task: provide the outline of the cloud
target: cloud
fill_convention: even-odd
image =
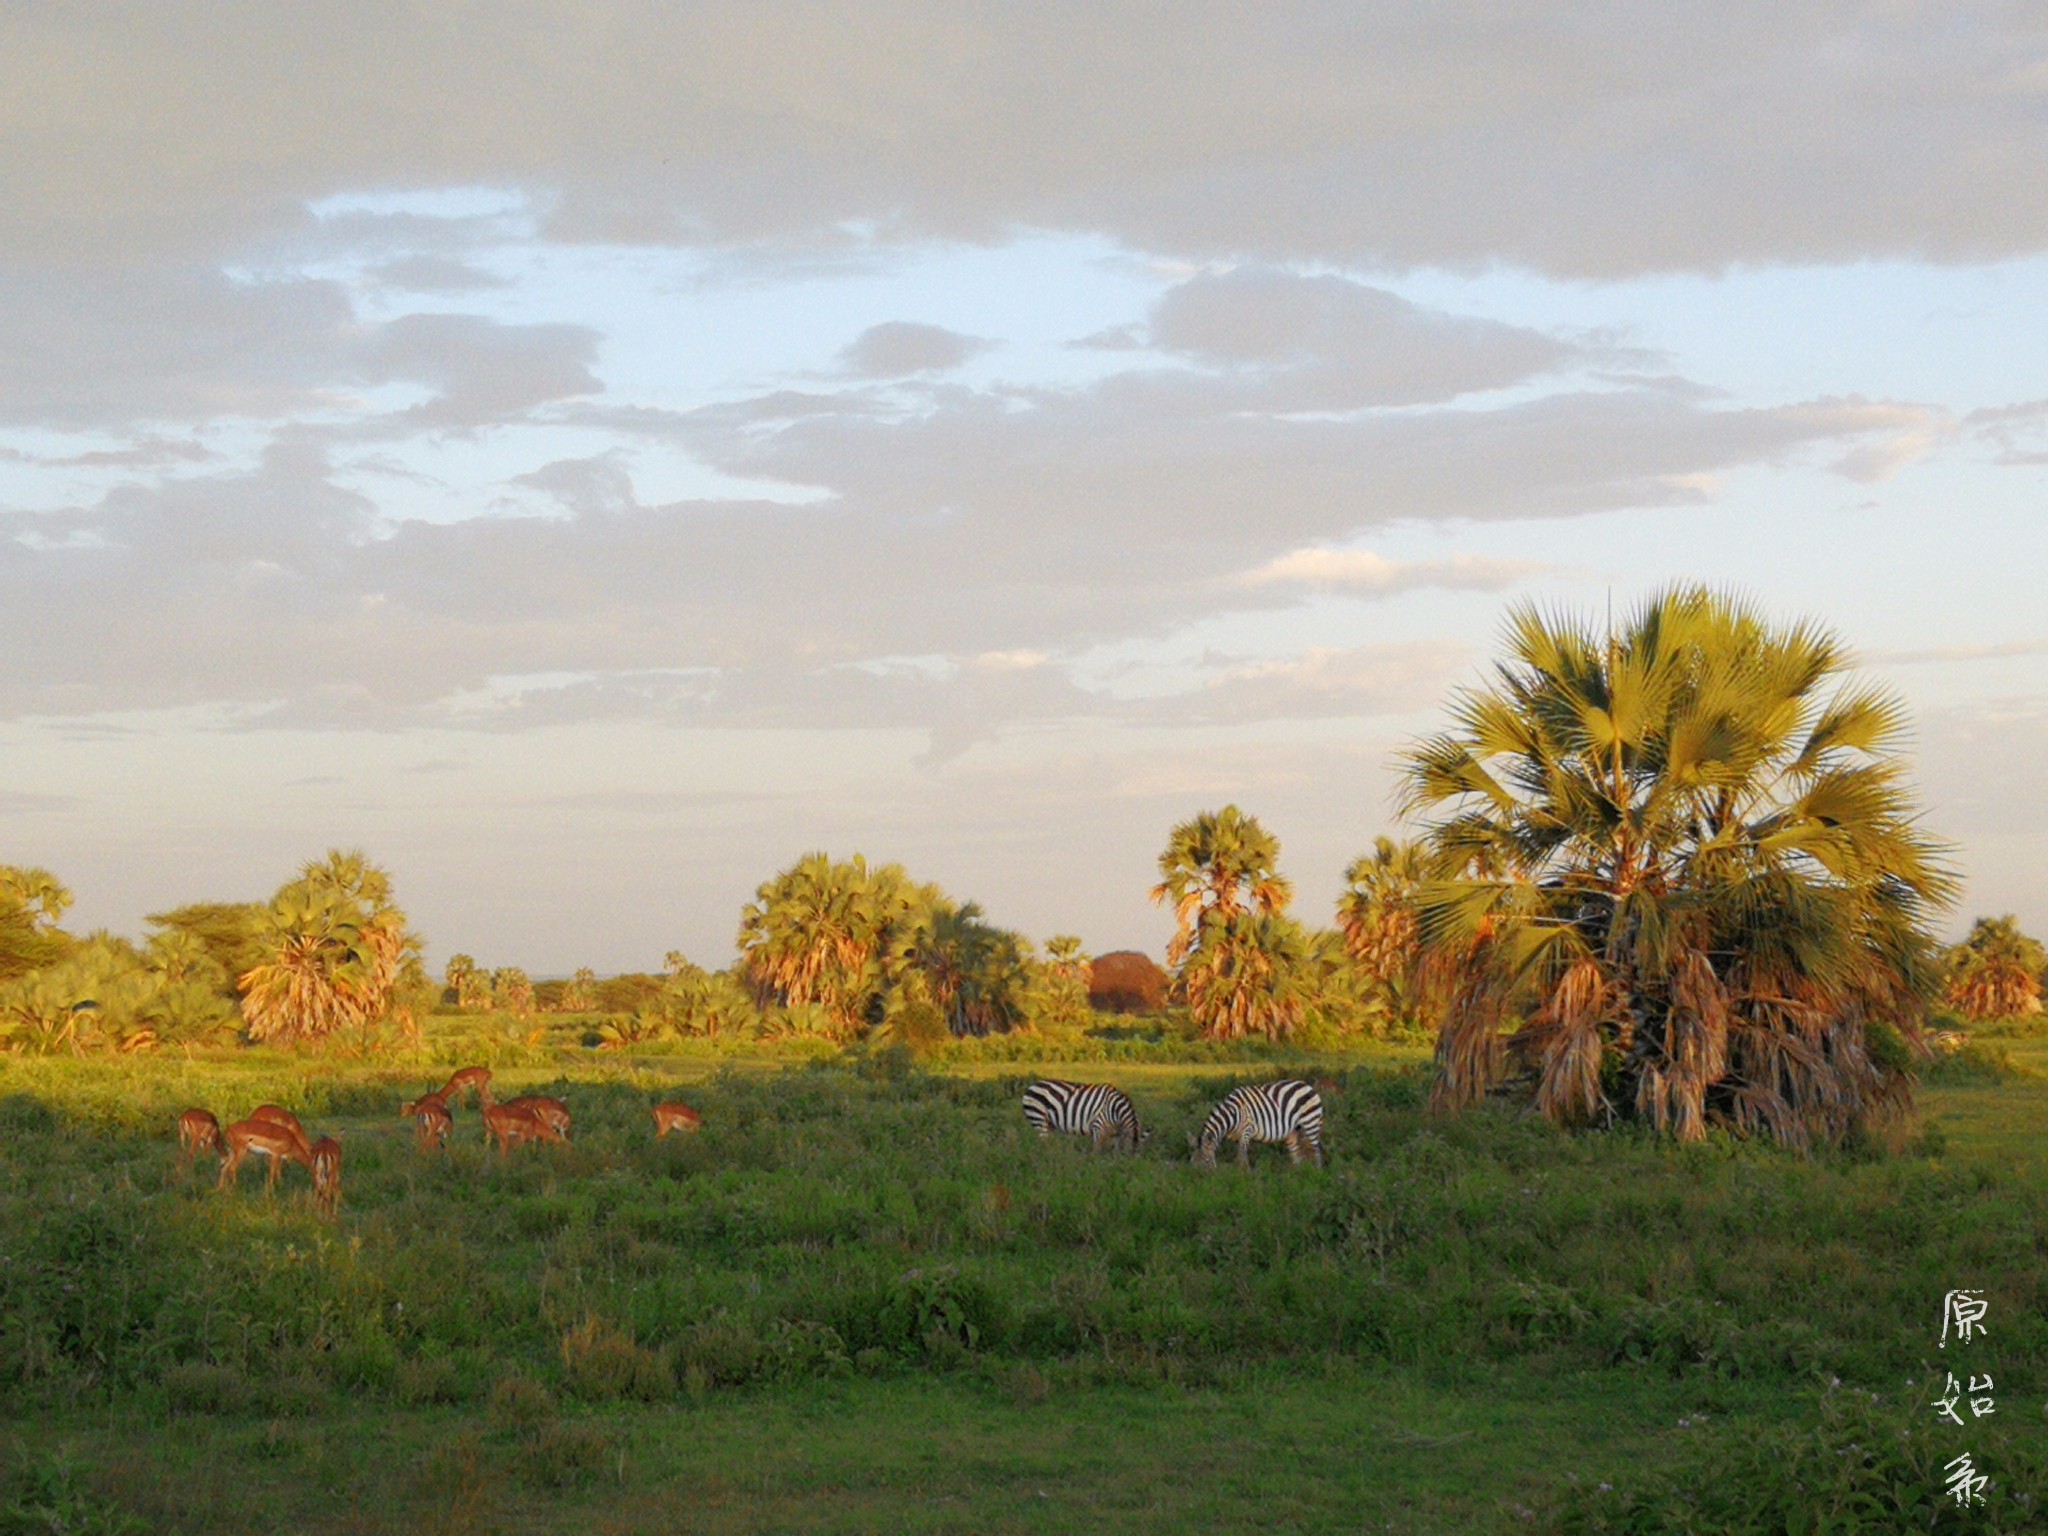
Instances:
[[[1763,4],[1625,12],[1594,2],[1535,7],[1467,0],[1420,13],[1296,3],[1194,16],[1140,4],[1062,3],[1016,11],[888,0],[860,11],[680,10],[648,0],[611,7],[601,28],[563,0],[542,0],[511,22],[448,28],[432,14],[385,4],[233,17],[187,0],[100,13],[17,7],[0,48],[0,132],[19,151],[0,158],[0,250],[22,259],[216,249],[300,227],[304,202],[355,188],[483,186],[534,188],[559,239],[712,244],[814,240],[855,225],[883,240],[995,240],[1020,227],[1097,232],[1136,249],[1200,258],[1455,266],[1504,262],[1571,277],[1886,256],[1972,262],[2042,248],[2048,204],[2012,194],[2048,171],[2048,123],[2038,111],[2048,26],[2029,8]]]
[[[844,372],[856,378],[887,379],[954,369],[995,345],[987,340],[960,334],[938,326],[896,320],[869,327],[839,354]]]
[[[1286,554],[1239,578],[1246,586],[1300,586],[1312,589],[1388,593],[1426,588],[1458,588],[1474,590],[1499,590],[1548,569],[1539,563],[1460,555],[1444,561],[1395,562],[1363,549],[1304,548]]]
[[[778,396],[697,413],[641,411],[628,418],[651,439],[686,446],[714,469],[812,487],[822,500],[643,502],[635,486],[632,445],[516,475],[514,509],[452,523],[392,519],[311,439],[280,442],[254,467],[118,488],[96,502],[47,513],[0,513],[0,592],[15,638],[0,686],[0,716],[209,704],[230,724],[511,729],[567,715],[848,728],[887,722],[972,744],[1010,720],[1099,714],[1105,706],[1062,663],[1090,647],[1162,640],[1224,603],[1289,606],[1302,586],[1352,592],[1504,585],[1528,568],[1470,559],[1396,565],[1343,545],[1389,523],[1525,519],[1699,502],[1700,477],[1919,429],[1913,412],[1842,401],[1734,411],[1666,390],[1574,392],[1483,409],[1445,408],[1304,421],[1263,412],[1264,382],[1143,373],[1065,390],[931,388],[910,406],[815,411]],[[383,367],[438,383],[446,421],[479,397],[469,370],[504,370],[499,401],[519,410],[584,380],[578,333],[424,320],[395,334]],[[951,658],[942,677],[875,678],[855,665],[920,655]],[[1249,710],[1252,693],[1286,680],[1270,672],[1207,699],[1205,708]],[[1296,677],[1286,697],[1322,698]]]
[[[123,267],[83,263],[61,270],[0,267],[0,424],[138,434],[139,443],[166,443],[154,423],[192,427],[225,420],[276,422],[311,416],[365,416],[364,390],[392,384],[423,386],[436,396],[380,425],[382,431],[462,430],[512,419],[541,404],[596,393],[597,334],[588,327],[564,324],[511,324],[469,314],[408,313],[377,323],[359,319],[347,288],[333,279],[289,276],[244,279],[194,266]]]
[[[1579,348],[1531,329],[1427,309],[1385,290],[1336,276],[1307,276],[1257,266],[1192,279],[1169,290],[1154,309],[1149,332],[1153,347],[1224,367],[1263,370],[1281,396],[1283,409],[1347,408],[1441,402],[1468,393],[1512,385],[1580,359]]]
[[[451,257],[422,253],[399,258],[368,269],[364,277],[383,288],[416,293],[442,293],[465,292],[508,286],[508,280]]]

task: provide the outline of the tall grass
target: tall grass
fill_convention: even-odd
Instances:
[[[511,1380],[569,1399],[700,1397],[770,1380],[1081,1366],[1139,1380],[1228,1381],[1235,1371],[1330,1362],[1625,1369],[1807,1387],[1830,1378],[1886,1389],[1928,1359],[1941,1296],[1964,1284],[1990,1293],[2001,1372],[2039,1381],[2048,1352],[2042,1176],[1931,1154],[1806,1159],[1723,1139],[1684,1149],[1628,1134],[1573,1137],[1501,1112],[1428,1119],[1419,1074],[1348,1068],[1326,1093],[1331,1169],[1291,1169],[1273,1152],[1249,1172],[1187,1168],[1183,1137],[1232,1078],[1133,1095],[1155,1138],[1137,1158],[1101,1157],[1029,1134],[1017,1107],[1022,1077],[973,1081],[928,1074],[888,1056],[866,1066],[722,1074],[689,1095],[705,1117],[701,1136],[653,1142],[648,1111],[658,1088],[629,1069],[536,1083],[572,1106],[576,1141],[496,1160],[465,1113],[448,1155],[418,1156],[395,1110],[423,1081],[415,1068],[322,1069],[300,1060],[10,1065],[0,1101],[0,1412],[134,1400],[176,1413],[309,1413],[332,1401],[481,1402]],[[187,1103],[239,1114],[268,1097],[343,1135],[345,1200],[338,1225],[315,1219],[297,1169],[273,1202],[259,1185],[217,1194],[208,1165],[181,1179],[170,1127]]]

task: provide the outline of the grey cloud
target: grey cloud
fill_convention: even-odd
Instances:
[[[363,386],[416,382],[438,391],[437,397],[366,431],[458,430],[515,417],[538,405],[596,392],[596,334],[586,327],[559,324],[509,325],[475,315],[414,313],[376,325],[358,321],[345,288],[332,280],[303,278],[244,280],[196,267],[124,267],[83,263],[64,270],[0,267],[0,422],[126,433],[152,421],[197,424],[236,417],[269,421],[356,404]],[[157,444],[171,457],[193,458],[191,449],[146,432],[134,447]]]
[[[438,398],[400,413],[392,429],[467,428],[503,423],[545,403],[601,392],[602,384],[589,369],[597,353],[597,334],[588,327],[562,324],[508,326],[478,316],[454,314],[411,314],[382,325],[363,349],[363,366],[373,379],[423,382],[440,390]]]
[[[982,739],[1007,710],[1032,719],[1102,707],[1059,667],[1019,664],[1021,650],[1069,657],[1095,644],[1166,635],[1221,605],[1257,608],[1297,601],[1287,581],[1247,588],[1243,576],[1395,521],[1541,518],[1702,500],[1702,476],[1801,454],[1819,456],[1919,426],[1910,408],[1830,401],[1777,410],[1717,410],[1666,391],[1577,393],[1484,410],[1416,410],[1348,420],[1286,420],[1239,408],[1257,386],[1142,376],[1064,392],[931,391],[923,409],[880,415],[685,413],[638,418],[719,468],[823,488],[821,501],[641,503],[624,456],[562,461],[520,478],[519,492],[548,501],[551,511],[388,526],[312,444],[276,447],[256,470],[125,489],[64,513],[0,515],[0,594],[14,637],[0,687],[0,714],[64,714],[206,702],[232,706],[242,724],[388,725],[416,721],[511,729],[569,710],[728,722],[901,720],[952,744]],[[966,659],[949,683],[874,679],[849,663],[927,654]],[[564,675],[589,679],[493,712],[490,678]],[[1280,688],[1309,709],[1315,677],[1270,675],[1241,691]]]
[[[199,421],[234,415],[269,417],[320,404],[323,391],[343,382],[353,319],[346,291],[336,282],[308,279],[239,283],[218,271],[173,267],[128,268],[81,264],[67,270],[0,267],[0,420],[66,428],[118,427],[139,420]]]
[[[891,0],[850,13],[620,4],[598,28],[566,0],[543,0],[513,17],[450,29],[436,14],[382,3],[255,15],[178,3],[81,11],[16,7],[0,43],[0,205],[10,209],[0,240],[17,255],[217,249],[302,225],[304,200],[359,187],[501,184],[541,190],[559,237],[704,244],[805,243],[850,226],[884,239],[997,239],[1020,227],[1096,231],[1140,249],[1225,258],[1451,265],[1504,261],[1574,276],[1887,256],[1968,262],[2039,249],[2048,237],[2048,201],[2014,195],[2048,170],[2048,118],[2039,111],[2048,19],[2019,5],[1737,4],[1653,9],[1472,0],[1428,8],[1367,8],[1310,0],[1210,15],[1094,0],[1009,9]]]
[[[843,369],[854,378],[889,379],[955,368],[988,350],[995,343],[932,325],[892,320],[866,329],[839,354]]]
[[[382,287],[416,293],[462,292],[507,286],[507,280],[458,259],[432,254],[414,254],[381,264],[368,270],[365,276]]]
[[[1528,328],[1425,309],[1390,292],[1337,276],[1302,276],[1269,268],[1248,268],[1195,278],[1166,292],[1153,312],[1150,335],[1155,347],[1221,365],[1265,369],[1288,408],[1334,408],[1439,402],[1462,394],[1515,384],[1576,359],[1576,347]]]

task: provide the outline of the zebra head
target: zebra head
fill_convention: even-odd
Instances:
[[[1217,1144],[1216,1139],[1205,1134],[1199,1137],[1193,1132],[1188,1132],[1188,1141],[1190,1152],[1190,1163],[1195,1166],[1213,1169],[1215,1167]]]

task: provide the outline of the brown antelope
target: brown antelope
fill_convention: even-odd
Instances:
[[[178,1122],[178,1137],[182,1155],[182,1167],[189,1172],[196,1155],[202,1152],[221,1150],[221,1127],[216,1117],[205,1109],[194,1108],[183,1111]]]
[[[436,1096],[446,1103],[454,1100],[465,1090],[474,1089],[480,1108],[490,1108],[493,1102],[489,1087],[492,1075],[488,1068],[481,1066],[471,1066],[457,1070]]]
[[[402,1108],[401,1117],[410,1117],[416,1119],[416,1149],[423,1152],[444,1146],[453,1123],[451,1114],[439,1093],[429,1093]]]
[[[301,1122],[292,1112],[273,1104],[263,1104],[254,1109],[247,1118],[251,1121],[261,1122],[281,1127],[297,1138],[302,1151],[309,1150],[309,1139]]]
[[[522,1109],[534,1115],[550,1127],[561,1140],[568,1141],[571,1130],[571,1117],[567,1106],[560,1100],[548,1097],[528,1095],[505,1101],[503,1107]]]
[[[548,1123],[530,1109],[505,1105],[486,1108],[482,1113],[487,1139],[496,1139],[501,1157],[508,1156],[512,1146],[531,1141],[560,1140],[560,1134]]]
[[[325,1136],[311,1146],[308,1164],[312,1177],[316,1207],[325,1219],[334,1220],[339,1203],[342,1148],[333,1136]]]
[[[217,1188],[225,1188],[231,1183],[238,1183],[238,1170],[243,1159],[253,1153],[268,1158],[266,1193],[273,1193],[284,1161],[297,1161],[311,1168],[311,1153],[302,1136],[277,1123],[252,1118],[229,1125],[222,1133],[225,1149]]]
[[[655,1105],[652,1110],[657,1140],[671,1132],[696,1133],[701,1128],[701,1116],[696,1110],[682,1103],[673,1102]]]

